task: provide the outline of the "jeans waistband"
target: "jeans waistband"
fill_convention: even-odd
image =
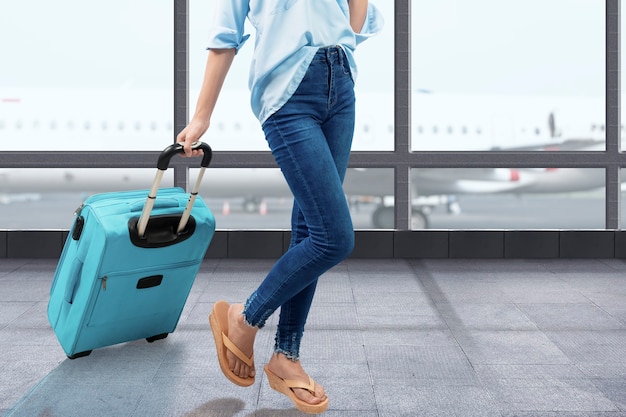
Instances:
[[[335,57],[337,57],[339,65],[343,65],[345,53],[342,47],[338,45],[334,45],[332,46],[320,47],[317,52],[316,55],[317,58],[325,58],[330,61]]]

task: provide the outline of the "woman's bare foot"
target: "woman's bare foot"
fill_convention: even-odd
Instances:
[[[229,306],[228,315],[229,324],[228,331],[228,337],[248,358],[252,357],[255,337],[259,328],[252,327],[245,323],[243,313],[244,304],[233,304]],[[256,375],[254,364],[250,366],[240,360],[231,352],[227,351],[226,355],[230,368],[234,374],[242,378],[252,378]]]
[[[304,370],[299,360],[295,362],[285,356],[281,353],[275,353],[268,363],[267,366],[272,373],[285,380],[291,380],[300,381],[305,383],[309,383],[309,376]],[[327,399],[327,398],[324,388],[315,382],[315,390],[314,395],[305,389],[295,388],[291,389],[298,398],[312,405],[320,404]]]

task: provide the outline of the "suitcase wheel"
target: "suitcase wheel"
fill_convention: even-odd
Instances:
[[[66,356],[71,360],[76,359],[78,359],[77,358],[89,356],[91,354],[92,350],[88,350],[88,351],[81,352]]]
[[[146,338],[146,341],[150,343],[154,342],[154,341],[163,339],[167,338],[168,334],[169,333],[164,333],[162,334],[161,334]]]

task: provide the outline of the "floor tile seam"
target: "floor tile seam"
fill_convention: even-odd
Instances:
[[[593,382],[588,378],[579,378],[563,376],[563,377],[529,376],[519,377],[515,376],[511,377],[503,377],[493,378],[489,377],[479,376],[480,380],[484,382],[485,384],[490,386],[494,385],[498,382],[506,381],[529,382],[547,382],[545,383],[554,382],[570,383],[577,382],[587,382],[590,384]]]
[[[372,367],[371,360],[368,356],[367,349],[364,348],[364,354],[365,364],[367,368],[367,376],[369,384],[367,385],[371,388],[374,399],[374,403],[375,407],[374,411],[380,416],[380,412],[379,408],[380,400],[375,389],[375,379],[373,373]],[[364,342],[364,340],[361,341]]]
[[[614,380],[612,379],[623,381],[626,379],[622,376],[618,377],[616,376],[612,377],[608,377],[595,376],[598,374],[589,374],[585,369],[586,367],[591,366],[609,366],[614,365],[618,366],[622,365],[626,365],[626,363],[622,362],[614,363],[603,363],[594,364],[586,363],[575,363],[571,364],[582,374],[585,375],[587,379],[594,380]]]
[[[450,324],[450,321],[445,316],[440,308],[437,304],[435,299],[431,291],[427,290],[427,295],[430,301],[431,307],[436,311],[439,318],[445,325],[456,345],[462,353],[465,361],[469,366],[474,376],[477,377],[476,369],[468,353],[463,346],[459,337]],[[426,289],[427,287],[424,282],[424,280],[420,275],[418,271],[418,266],[414,260],[408,262],[414,272],[415,278],[420,284],[422,288]],[[435,282],[433,287],[438,288],[437,284]]]
[[[537,324],[538,329],[543,332],[563,332],[570,331],[579,332],[585,331],[600,332],[611,331],[626,330],[626,326],[622,325],[620,321],[619,326],[611,326],[603,327],[593,326],[585,327],[573,325],[558,325],[546,324],[548,325]]]
[[[442,321],[454,340],[456,345],[463,356],[464,362],[468,365],[475,380],[479,382],[481,391],[490,398],[492,403],[496,404],[492,395],[486,388],[484,384],[478,377],[474,364],[458,338],[457,335],[450,326],[450,322],[446,318],[437,304],[435,298],[421,276],[417,269],[418,267],[415,262],[407,261],[413,273],[415,278],[425,293],[429,300],[430,305],[437,313],[438,318]],[[434,288],[438,288],[437,284],[433,282]]]
[[[13,324],[21,319],[31,312],[39,305],[43,303],[47,306],[49,300],[44,301],[35,301],[24,303],[25,304],[32,304],[18,316],[8,324]],[[18,326],[19,328],[26,329],[40,330],[41,329],[52,329],[47,318],[46,317],[45,324],[41,324],[37,326],[31,327]]]
[[[604,313],[606,314],[622,325],[625,330],[626,328],[626,318],[623,319],[623,320],[608,311],[603,307],[588,297],[583,294],[583,296],[589,300],[592,305],[593,305]]]
[[[522,306],[527,305],[550,305],[561,306],[562,304],[573,305],[589,305],[585,303],[516,303],[518,310],[540,331],[544,333],[548,331],[573,330],[595,330],[593,329],[578,329],[558,328],[554,329],[548,326],[543,325],[539,323],[534,319],[526,312]],[[610,330],[608,329],[597,329],[599,331]],[[625,331],[626,327],[622,326]],[[618,328],[614,330],[619,330]]]
[[[0,330],[12,330],[31,331],[35,332],[46,331],[53,331],[49,324],[39,324],[23,325],[18,323],[17,324],[15,320],[9,324],[4,328],[0,327]]]
[[[355,289],[358,283],[358,279],[353,275],[359,272],[353,271],[350,269],[351,262],[359,262],[349,260],[344,263],[346,268],[349,280],[352,300],[354,300],[354,307],[357,317],[357,323],[360,341],[360,345],[363,346],[363,353],[364,363],[367,368],[367,375],[368,381],[373,393],[375,409],[373,410],[379,417],[381,413],[380,407],[381,401],[380,395],[374,387],[374,378],[372,364],[372,359],[368,353],[368,351],[365,347],[365,340],[363,337],[364,328],[363,330],[363,318],[358,314],[357,303],[358,296],[355,293]]]
[[[505,404],[496,397],[498,390],[493,383],[491,384],[485,383],[488,381],[482,381],[487,394],[491,399],[493,404],[498,408],[501,413],[512,413],[516,411],[504,407]],[[595,388],[595,392],[590,394],[601,397],[613,405],[618,412],[621,409],[603,393],[600,389],[587,379],[560,379],[549,379],[561,382],[565,382],[568,387],[567,381],[577,381],[586,382]],[[536,378],[530,380],[523,378],[499,378],[498,381],[534,381],[539,380]],[[555,416],[560,416],[560,413],[569,413],[562,416],[564,417],[569,416],[572,411],[577,412],[580,410],[576,409],[572,410],[555,411]],[[524,410],[518,410],[531,413],[536,412],[546,412],[546,410],[538,410],[540,409],[532,411]],[[591,411],[591,413],[603,413],[599,411]],[[583,411],[583,415],[587,416],[587,411]],[[541,378],[542,382],[548,379]],[[540,388],[545,386],[538,386],[534,388]],[[552,412],[552,410],[548,410],[548,412]],[[525,384],[523,387],[527,387]]]
[[[552,341],[555,342],[549,335],[565,335],[572,334],[578,336],[587,336],[603,334],[609,336],[624,336],[626,339],[626,329],[606,329],[598,330],[580,329],[576,330],[566,329],[560,330],[546,330],[542,332]],[[615,343],[600,343],[593,346],[610,346]]]
[[[604,259],[600,258],[595,261],[617,272],[623,272],[623,270],[614,266],[611,261],[616,260],[618,259]],[[619,259],[622,263],[626,263],[625,259]]]
[[[418,386],[422,388],[430,388],[465,387],[484,388],[483,384],[476,378],[453,378],[435,377],[429,378],[419,377],[404,377],[378,376],[372,380],[372,386],[381,385],[387,386],[390,385],[404,385],[406,381],[410,381],[412,386]]]
[[[620,381],[620,378],[592,378],[583,374],[579,376],[559,375],[514,375],[508,376],[504,375],[500,376],[490,376],[479,373],[479,379],[492,382],[499,381],[539,382],[544,382],[548,383],[553,382],[578,382],[590,384],[595,380],[615,380]],[[551,364],[546,366],[552,366]]]
[[[562,280],[567,283],[567,284],[573,291],[577,293],[581,296],[589,301],[589,304],[593,305],[617,321],[621,323],[626,327],[626,320],[621,320],[617,317],[615,317],[598,303],[596,302],[585,293],[591,292],[589,291],[585,292],[579,288],[575,287],[571,282],[567,282],[563,276]],[[568,304],[567,302],[563,304]]]
[[[614,405],[618,411],[626,413],[626,405],[620,402],[612,400],[612,399],[604,393],[603,387],[598,384],[599,381],[613,381],[611,380],[619,381],[621,386],[623,383],[623,378],[591,378],[590,381],[595,387],[603,396],[605,398]]]
[[[8,275],[14,273],[18,271],[30,263],[26,260],[19,259],[19,261],[7,271],[3,271],[3,274],[7,274]],[[56,260],[52,260],[50,265],[54,268],[56,268],[57,261]],[[10,259],[12,258],[7,258]]]
[[[512,302],[508,302],[504,303],[463,303],[463,305],[475,305],[494,306],[499,305],[504,306],[515,307],[515,311],[521,315],[526,321],[534,327],[534,329],[524,329],[527,330],[540,330],[536,322],[522,309],[518,303]],[[450,306],[457,305],[460,303],[450,303]],[[447,305],[444,303],[439,303],[443,306]],[[520,329],[513,329],[516,330],[522,330]],[[454,324],[453,322],[452,325],[448,325],[451,326]]]

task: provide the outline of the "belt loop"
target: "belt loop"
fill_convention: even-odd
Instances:
[[[340,66],[343,66],[343,50],[340,46],[335,46],[335,47],[337,51],[338,57],[338,61]]]

